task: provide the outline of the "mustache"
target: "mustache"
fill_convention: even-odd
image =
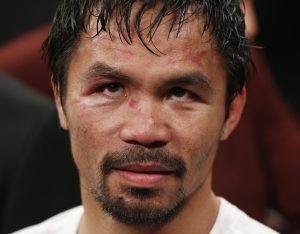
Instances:
[[[141,164],[150,163],[161,166],[173,172],[178,178],[182,179],[186,172],[186,167],[184,162],[179,155],[173,154],[161,149],[153,149],[147,150],[138,146],[128,148],[118,152],[110,152],[105,155],[101,164],[101,170],[104,176],[105,176],[111,173],[113,169],[118,168],[124,167],[135,164]]]

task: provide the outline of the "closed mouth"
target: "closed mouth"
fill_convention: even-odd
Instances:
[[[169,169],[161,166],[159,165],[150,165],[134,164],[136,165],[131,165],[123,167],[118,168],[114,168],[114,170],[117,170],[126,172],[126,171],[134,173],[147,174],[157,174],[168,175],[174,173],[174,170]]]

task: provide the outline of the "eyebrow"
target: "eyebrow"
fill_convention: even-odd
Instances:
[[[212,94],[213,93],[213,89],[211,83],[207,77],[201,73],[199,72],[191,72],[193,73],[182,74],[184,75],[173,76],[168,79],[164,82],[167,86],[186,85],[196,85],[201,88],[202,91],[206,91],[208,94]]]
[[[83,77],[87,80],[91,80],[97,77],[101,76],[105,77],[110,78],[121,80],[130,80],[131,78],[127,75],[123,73],[116,68],[108,65],[102,62],[97,62],[88,68],[86,72],[84,73]]]
[[[162,82],[164,86],[188,85],[196,85],[201,88],[202,91],[206,91],[209,95],[213,93],[213,89],[210,80],[203,74],[199,72],[190,72],[190,73],[175,75],[165,78]],[[130,76],[122,72],[115,67],[109,65],[103,62],[97,62],[88,68],[83,77],[87,80],[92,80],[100,76],[113,79],[127,81],[134,80]]]

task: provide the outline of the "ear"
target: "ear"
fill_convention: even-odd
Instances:
[[[230,105],[229,110],[228,116],[224,124],[221,135],[221,140],[226,140],[236,127],[241,117],[246,101],[247,97],[246,89],[245,86],[242,90],[242,92],[236,95]]]
[[[60,86],[55,84],[54,85],[53,78],[52,76],[51,80],[52,88],[55,100],[56,108],[57,110],[60,123],[60,125],[63,129],[68,130],[68,124],[64,108],[62,102],[62,100],[60,90]]]
[[[244,9],[242,8],[244,10],[245,16],[245,21],[246,27],[245,31],[246,33],[246,37],[251,40],[254,40],[257,36],[259,32],[259,26],[258,22],[255,8],[254,4],[254,0],[245,0],[244,3]]]

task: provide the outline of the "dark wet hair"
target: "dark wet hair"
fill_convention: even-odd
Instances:
[[[132,44],[131,36],[134,31],[145,46],[151,52],[159,55],[161,51],[151,49],[145,41],[144,33],[145,29],[140,27],[144,13],[158,6],[158,10],[150,25],[146,28],[147,42],[150,41],[164,17],[171,16],[170,33],[174,31],[179,34],[185,22],[194,16],[202,16],[204,20],[204,24],[203,33],[208,31],[214,44],[224,63],[227,70],[228,79],[227,92],[227,104],[229,104],[235,95],[240,92],[245,84],[247,75],[247,65],[249,62],[249,48],[245,33],[244,15],[240,7],[241,0],[137,0],[62,0],[58,7],[54,17],[53,25],[45,42],[43,48],[48,57],[48,64],[53,74],[53,82],[56,87],[60,86],[60,94],[63,99],[66,86],[68,65],[72,54],[80,40],[81,33],[86,30],[92,16],[97,18],[97,31],[94,36],[98,35],[103,31],[108,32],[111,36],[110,27],[110,23],[116,22],[120,39],[125,43]],[[139,3],[137,12],[134,18],[134,27],[129,27],[132,23],[131,12],[132,8],[135,3]]]

